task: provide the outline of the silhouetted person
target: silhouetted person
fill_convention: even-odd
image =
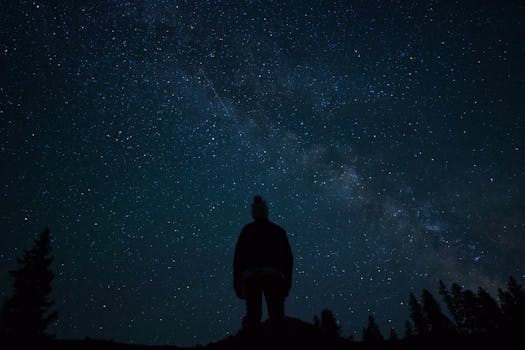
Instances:
[[[244,326],[251,330],[260,324],[262,313],[262,295],[264,294],[266,300],[270,322],[275,325],[285,320],[284,305],[285,299],[291,287],[293,260],[292,254],[285,230],[268,219],[268,205],[260,196],[255,196],[252,205],[252,214],[253,222],[249,223],[242,229],[235,249],[234,262],[234,288],[238,297],[246,301],[246,314]]]

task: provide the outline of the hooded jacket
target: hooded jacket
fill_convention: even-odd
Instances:
[[[291,283],[293,266],[293,256],[285,230],[267,219],[257,219],[244,227],[241,232],[235,248],[234,261],[234,288],[236,293],[239,298],[243,298],[242,288],[243,280],[247,272],[256,271],[269,271],[273,270],[279,272],[284,280],[287,294],[291,287]]]

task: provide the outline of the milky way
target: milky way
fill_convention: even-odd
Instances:
[[[102,338],[135,343],[191,345],[217,340],[238,330],[245,307],[232,290],[233,249],[242,226],[250,221],[249,202],[258,193],[270,203],[270,219],[287,229],[295,260],[293,286],[287,301],[287,314],[309,321],[325,307],[333,310],[346,335],[359,336],[369,313],[374,313],[384,332],[394,326],[400,334],[406,317],[408,293],[426,288],[436,292],[438,279],[495,291],[512,274],[522,282],[525,277],[524,136],[525,87],[524,4],[516,2],[362,1],[298,2],[294,4],[268,1],[96,1],[10,1],[2,5],[0,41],[1,79],[0,88],[1,232],[0,239],[1,295],[6,298],[11,292],[7,271],[16,267],[16,259],[46,225],[51,228],[55,258],[53,296],[61,317],[52,330],[61,338]]]

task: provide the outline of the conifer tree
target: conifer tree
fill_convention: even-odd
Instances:
[[[429,329],[429,325],[423,314],[421,305],[413,293],[410,293],[409,298],[410,316],[414,325],[415,335],[423,335],[428,334]]]
[[[437,301],[433,296],[427,289],[423,289],[422,295],[423,307],[422,307],[425,319],[428,320],[429,326],[429,331],[436,335],[441,335],[451,333],[453,329],[452,323],[448,317],[444,315]]]
[[[338,323],[332,311],[325,308],[321,313],[321,317],[314,316],[314,325],[315,325],[328,335],[338,337],[341,333],[341,327]]]
[[[502,312],[499,306],[494,298],[485,290],[481,287],[479,287],[477,295],[478,300],[479,312],[479,324],[482,332],[488,332],[493,331],[499,328],[503,319]]]
[[[397,333],[394,328],[391,328],[390,333],[389,341],[392,342],[397,342],[399,341],[399,337],[398,337]]]
[[[452,298],[450,294],[450,293],[442,280],[439,280],[439,293],[442,297],[445,303],[445,304],[451,313],[452,314],[451,308],[452,304]]]
[[[367,327],[363,330],[363,341],[369,343],[376,343],[384,341],[384,338],[380,331],[378,326],[373,315],[371,313],[368,318],[368,323]]]
[[[414,334],[412,324],[410,321],[411,320],[406,320],[405,323],[405,339],[411,338],[413,335]]]
[[[457,283],[452,283],[451,287],[452,301],[452,311],[455,316],[453,317],[458,320],[458,325],[462,326],[464,324],[465,320],[464,300],[462,287]]]
[[[463,314],[463,321],[461,329],[464,334],[477,334],[481,333],[479,325],[479,318],[480,320],[479,311],[479,306],[478,299],[476,295],[473,291],[467,289],[462,292],[462,303],[460,309]]]
[[[442,281],[440,281],[439,290],[439,294],[442,295],[444,301],[449,311],[452,316],[455,326],[456,330],[461,333],[465,333],[465,316],[463,292],[461,287],[459,284],[455,283],[452,284],[450,293]]]
[[[510,277],[507,283],[507,291],[499,290],[499,297],[501,301],[501,307],[506,325],[505,325],[509,331],[518,330],[525,325],[525,292],[521,285],[512,277]]]
[[[28,341],[51,337],[46,332],[49,325],[57,319],[59,313],[50,310],[53,304],[49,297],[51,290],[50,284],[55,274],[49,269],[53,259],[50,246],[50,229],[45,229],[37,238],[32,249],[25,251],[22,257],[16,260],[22,265],[19,269],[8,272],[15,279],[13,284],[14,290],[13,295],[7,299],[2,308],[1,323],[1,333],[4,338],[15,340]]]

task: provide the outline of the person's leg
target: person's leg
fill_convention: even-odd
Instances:
[[[285,317],[284,306],[285,299],[284,284],[280,279],[270,279],[266,281],[264,288],[264,292],[267,305],[270,322],[271,322],[277,325],[282,323]]]
[[[255,278],[249,278],[244,281],[244,292],[246,307],[245,326],[252,329],[260,324],[262,315],[262,292],[263,292],[261,283]]]

